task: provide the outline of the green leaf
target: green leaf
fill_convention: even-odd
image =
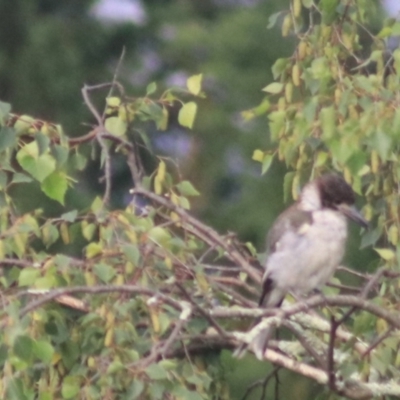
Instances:
[[[254,161],[263,162],[265,154],[262,150],[256,149],[253,153],[252,158]]]
[[[394,259],[395,257],[395,253],[392,249],[382,248],[374,248],[374,250],[378,253],[380,257],[386,261],[389,261]]]
[[[273,76],[274,79],[276,79],[281,76],[281,75],[286,69],[291,62],[290,59],[286,58],[280,58],[276,60],[271,69]]]
[[[327,77],[331,78],[331,73],[327,58],[325,57],[321,57],[314,59],[312,62],[310,71],[315,79],[315,80],[319,80],[323,81]],[[321,83],[319,82],[318,84],[320,88]]]
[[[30,337],[23,335],[21,335],[16,337],[14,341],[13,347],[13,351],[16,356],[25,361],[29,361],[32,359],[34,342]]]
[[[61,215],[61,219],[67,222],[71,222],[71,223],[75,221],[78,214],[78,211],[76,210],[72,210],[72,211],[65,213]]]
[[[113,97],[108,97],[106,98],[106,102],[107,106],[114,108],[119,107],[121,103],[121,99],[119,97],[111,96]]]
[[[8,400],[28,400],[28,398],[24,389],[25,387],[23,382],[21,379],[17,378],[10,377],[10,379],[8,383],[7,381],[6,397],[4,397]]]
[[[127,398],[134,400],[140,398],[139,396],[141,395],[145,387],[143,381],[136,379],[135,379],[128,388],[127,391]]]
[[[51,155],[47,154],[43,154],[39,156],[39,149],[36,141],[34,141],[21,148],[18,152],[16,157],[18,162],[24,170],[31,174],[34,178],[41,182],[49,175],[55,170],[56,165],[55,160]]]
[[[49,150],[49,146],[50,140],[48,136],[40,132],[37,132],[35,135],[35,141],[37,142],[39,153],[39,155],[44,154]]]
[[[286,114],[284,111],[280,110],[276,111],[274,111],[269,114],[268,117],[270,121],[269,125],[270,129],[271,139],[272,141],[276,141],[279,139],[279,135],[281,131],[285,126],[285,122]]]
[[[73,167],[80,171],[84,169],[86,166],[87,162],[87,158],[83,155],[77,152],[71,156],[71,165],[75,166]]]
[[[281,93],[284,87],[285,86],[281,83],[277,82],[273,82],[262,89],[262,91],[264,91],[268,93],[275,94]]]
[[[17,137],[16,133],[14,129],[9,127],[2,127],[0,130],[0,151],[2,151],[8,148],[10,148],[15,147],[15,146],[17,142]]]
[[[125,369],[125,367],[123,363],[119,360],[114,360],[114,361],[110,363],[107,369],[106,373],[109,374],[114,374],[120,371]]]
[[[366,167],[367,159],[367,154],[362,150],[358,150],[360,151],[355,151],[348,160],[347,162],[347,166],[348,166],[352,174],[358,174],[365,165]]]
[[[183,181],[176,185],[176,186],[179,191],[181,195],[186,196],[199,196],[200,194],[189,181]]]
[[[179,364],[177,360],[175,359],[163,359],[165,360],[160,360],[158,364],[163,368],[168,371],[169,370],[173,370],[179,367]]]
[[[338,0],[321,0],[319,4],[320,9],[322,12],[322,20],[325,24],[329,25],[333,22],[336,16],[336,11],[338,4]]]
[[[272,164],[272,163],[274,156],[271,154],[266,154],[262,163],[262,175],[264,175],[269,169]]]
[[[59,167],[61,167],[67,162],[69,155],[69,149],[66,147],[59,145],[55,145],[52,149],[52,154],[54,157],[57,163],[58,168]]]
[[[33,284],[40,275],[40,270],[36,268],[30,267],[29,267],[21,270],[21,271],[18,278],[18,285],[21,286],[29,286]]]
[[[57,201],[63,205],[64,205],[64,199],[66,192],[68,188],[68,182],[65,174],[59,171],[56,171],[51,174],[45,178],[41,184],[41,190],[50,198]]]
[[[154,93],[157,89],[157,84],[155,82],[151,82],[151,83],[147,85],[146,90],[146,96],[148,96]]]
[[[155,226],[149,230],[148,235],[149,238],[157,243],[162,244],[164,244],[168,242],[171,238],[169,232],[165,229],[159,226]]]
[[[66,376],[63,380],[62,382],[61,393],[64,399],[68,399],[77,398],[78,395],[80,391],[80,383],[78,378],[73,376]]]
[[[61,254],[57,254],[54,259],[54,264],[62,269],[66,268],[67,267],[71,264],[71,260],[70,258],[66,256]]]
[[[127,127],[127,122],[118,117],[114,116],[116,117],[110,117],[106,119],[105,124],[105,128],[111,135],[118,136],[118,137],[122,136],[126,133]]]
[[[29,183],[33,181],[32,178],[28,176],[23,173],[15,173],[13,176],[12,183]]]
[[[198,95],[201,91],[202,78],[203,78],[202,74],[197,74],[199,75],[194,75],[188,78],[187,81],[187,87],[190,93],[195,94],[193,95]]]
[[[18,157],[24,158],[22,157],[28,156],[33,157],[31,158],[37,159],[39,155],[39,149],[38,145],[36,141],[33,141],[25,145],[21,148],[17,154],[17,159],[19,162]]]
[[[124,245],[122,246],[122,250],[128,261],[129,261],[134,265],[136,266],[138,263],[140,258],[140,254],[139,250],[137,246],[132,244],[128,244],[130,245]]]
[[[278,19],[281,14],[281,10],[280,12],[277,12],[269,16],[268,20],[267,29],[270,29],[274,27]]]
[[[93,201],[90,208],[93,212],[94,213],[96,214],[103,209],[103,203],[102,199],[98,196],[96,196],[96,197]]]
[[[335,159],[340,162],[340,163],[345,164],[347,161],[353,154],[356,150],[353,146],[352,146],[343,138],[339,139],[329,140],[329,147],[331,151],[334,158]]]
[[[92,258],[102,253],[103,249],[103,246],[99,243],[92,242],[87,246],[85,250],[86,256],[88,258]]]
[[[386,26],[384,27],[383,27],[381,31],[377,34],[377,38],[378,38],[382,39],[387,37],[392,36],[392,27]]]
[[[21,136],[27,133],[28,133],[29,128],[31,127],[35,120],[34,118],[28,115],[21,115],[17,120],[14,125],[14,128],[16,132],[17,136]]]
[[[50,289],[55,287],[56,285],[56,277],[53,275],[55,274],[47,274],[44,276],[38,277],[35,282],[34,285],[35,288],[40,289]]]
[[[97,227],[96,226],[96,225],[92,223],[88,224],[87,221],[83,221],[82,224],[82,234],[84,238],[88,241],[89,241],[92,239]]]
[[[145,372],[148,376],[150,379],[155,380],[167,379],[168,378],[168,374],[166,370],[158,364],[151,364],[150,366],[146,368]]]
[[[183,208],[189,210],[190,208],[190,203],[186,197],[182,196],[180,196],[178,200],[179,200],[179,205]]]
[[[116,274],[116,273],[115,269],[111,266],[103,263],[99,263],[94,266],[93,270],[97,277],[103,281],[105,283],[109,283],[111,279],[113,279]]]
[[[50,363],[54,354],[54,349],[52,345],[48,342],[44,340],[39,340],[35,342],[34,341],[33,350],[33,354],[38,358],[45,363]]]
[[[42,240],[46,247],[50,246],[58,240],[59,236],[59,232],[57,228],[52,224],[50,223],[45,223],[47,224],[43,225],[41,230],[42,232]]]
[[[184,104],[181,108],[178,115],[178,120],[180,124],[181,125],[190,129],[192,129],[197,111],[197,104],[193,102],[189,102],[185,104]]]
[[[336,131],[336,123],[335,108],[332,106],[328,107],[325,107],[321,109],[319,116],[320,122],[321,122],[322,134],[323,139],[329,139],[333,137]]]
[[[0,124],[3,124],[5,119],[7,118],[11,110],[11,106],[9,103],[3,102],[0,101]]]
[[[380,157],[383,161],[386,161],[388,157],[388,154],[391,148],[392,143],[392,139],[390,137],[380,130],[377,130],[371,140],[371,147],[375,149],[378,153]]]

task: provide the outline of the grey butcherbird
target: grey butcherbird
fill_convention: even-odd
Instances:
[[[303,188],[299,200],[282,213],[277,219],[269,232],[267,239],[268,258],[266,262],[261,296],[259,302],[259,307],[279,307],[288,291],[298,295],[309,292],[322,286],[329,280],[340,263],[344,254],[347,235],[347,217],[366,228],[369,224],[354,207],[355,197],[353,190],[340,176],[333,174],[326,174],[309,183]],[[249,345],[244,344],[236,350],[235,355],[240,357],[248,346],[252,348],[257,358],[262,359],[272,332],[272,328],[266,328],[259,331]]]

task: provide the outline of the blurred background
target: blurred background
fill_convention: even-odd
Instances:
[[[0,0],[0,100],[11,103],[14,112],[60,123],[69,136],[78,136],[90,131],[89,124],[94,122],[82,101],[81,89],[84,84],[110,82],[124,47],[126,52],[119,76],[130,96],[143,96],[149,82],[157,82],[159,95],[166,86],[185,86],[187,77],[201,72],[204,77],[203,88],[207,97],[199,101],[199,110],[193,131],[187,131],[172,123],[167,131],[157,132],[154,126],[149,126],[154,153],[169,156],[178,166],[181,176],[192,181],[201,194],[194,204],[193,213],[221,232],[236,232],[241,240],[252,242],[259,252],[263,252],[265,235],[274,218],[288,205],[283,203],[283,179],[286,167],[276,161],[265,176],[261,176],[260,164],[251,160],[253,151],[258,148],[265,150],[270,147],[267,119],[265,115],[247,122],[241,117],[241,112],[260,104],[265,94],[260,90],[272,81],[271,66],[277,58],[291,56],[295,45],[294,37],[282,38],[279,22],[274,29],[267,29],[269,15],[289,7],[289,0],[15,0]],[[226,367],[233,394],[240,398],[255,375],[265,376],[269,365],[251,361],[251,368],[232,369],[227,355]],[[113,207],[125,207],[129,199],[130,177],[124,162],[117,157],[113,162],[114,187]],[[96,159],[91,170],[92,176],[85,176],[86,183],[69,194],[69,205],[79,201],[88,204],[102,188],[95,178],[99,175]],[[359,236],[356,228],[353,233],[346,261],[353,268],[366,269],[372,256],[369,251],[359,252]],[[45,200],[33,186],[30,195],[19,193],[20,210],[30,210],[39,206],[56,212],[59,206]],[[386,11],[394,17],[400,12],[400,1],[383,0],[382,19]],[[308,394],[310,389],[306,382],[295,387],[296,394],[287,392],[283,398],[308,398],[299,394],[302,386]]]

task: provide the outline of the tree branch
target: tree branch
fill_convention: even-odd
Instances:
[[[171,210],[180,216],[184,222],[189,224],[199,231],[202,234],[210,239],[214,245],[217,245],[225,250],[227,257],[240,266],[249,276],[254,281],[259,285],[261,281],[261,273],[248,262],[233,246],[228,243],[215,231],[211,228],[197,220],[180,207],[179,207],[164,197],[157,195],[143,188],[136,188],[132,191],[137,194],[140,194]]]

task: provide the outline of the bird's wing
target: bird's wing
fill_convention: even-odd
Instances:
[[[294,233],[299,232],[307,226],[312,224],[312,214],[311,212],[298,209],[294,212],[293,211],[295,204],[279,215],[269,232],[267,238],[267,250],[269,254],[273,253],[279,249],[279,243],[284,234],[288,232]]]
[[[284,235],[290,233],[297,233],[301,234],[302,231],[306,232],[308,226],[312,225],[312,213],[310,212],[299,209],[293,210],[294,205],[286,210],[279,216],[270,230],[267,239],[267,247],[269,255],[280,250],[280,242]],[[267,269],[263,279],[263,284],[262,291],[259,302],[259,306],[263,306],[265,302],[270,306],[276,307],[280,306],[281,303],[285,294],[274,290],[275,286],[274,282],[270,278]]]

